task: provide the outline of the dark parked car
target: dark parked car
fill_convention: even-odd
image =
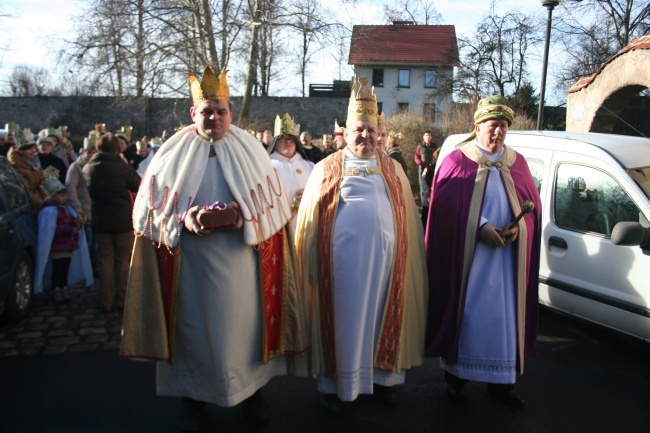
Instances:
[[[22,182],[10,164],[5,158],[0,156],[0,313],[5,321],[14,322],[22,320],[28,315],[32,305],[34,262],[36,252],[37,236],[37,222],[35,209]]]

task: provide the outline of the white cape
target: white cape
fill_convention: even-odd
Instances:
[[[134,227],[137,235],[144,235],[157,242],[175,248],[180,239],[184,218],[195,198],[209,158],[210,148],[214,148],[223,171],[223,175],[235,201],[239,204],[244,221],[243,234],[246,245],[256,245],[268,239],[285,226],[291,216],[290,205],[277,172],[269,162],[269,158],[264,149],[251,134],[233,125],[223,138],[213,143],[197,134],[195,125],[191,125],[178,132],[162,145],[147,168],[135,201],[134,210]]]

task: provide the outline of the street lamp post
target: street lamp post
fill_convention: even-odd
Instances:
[[[545,45],[543,61],[542,78],[540,92],[540,98],[538,115],[537,126],[537,131],[542,129],[545,92],[547,69],[549,49],[552,18],[552,11],[560,2],[560,0],[541,0],[543,6],[548,9],[548,15],[546,33]]]

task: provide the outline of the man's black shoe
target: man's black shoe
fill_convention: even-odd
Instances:
[[[183,398],[183,411],[180,426],[182,432],[196,432],[200,431],[202,424],[203,409],[206,403],[187,398]]]
[[[254,394],[243,402],[243,414],[245,418],[260,424],[266,424],[270,419],[270,408],[268,404],[261,394],[261,390],[257,390]]]
[[[510,406],[517,408],[522,408],[525,402],[524,399],[512,391],[504,394],[491,394],[492,398],[500,401]]]
[[[512,384],[488,384],[488,391],[490,396],[494,399],[502,402],[510,406],[517,408],[523,407],[524,403],[524,399],[515,393],[514,393]]]
[[[373,388],[373,397],[379,402],[387,406],[397,406],[397,400],[395,392],[393,391],[391,387],[384,386],[375,384]]]
[[[456,401],[460,401],[464,399],[464,394],[463,389],[464,385],[457,383],[448,383],[447,385],[446,394],[449,399]]]
[[[319,402],[323,411],[329,413],[335,413],[339,411],[339,400],[336,394],[325,394],[321,393],[319,397]]]

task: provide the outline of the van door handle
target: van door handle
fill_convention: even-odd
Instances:
[[[569,248],[565,240],[559,237],[553,236],[552,235],[549,239],[549,246],[554,246],[560,248],[565,249]]]

